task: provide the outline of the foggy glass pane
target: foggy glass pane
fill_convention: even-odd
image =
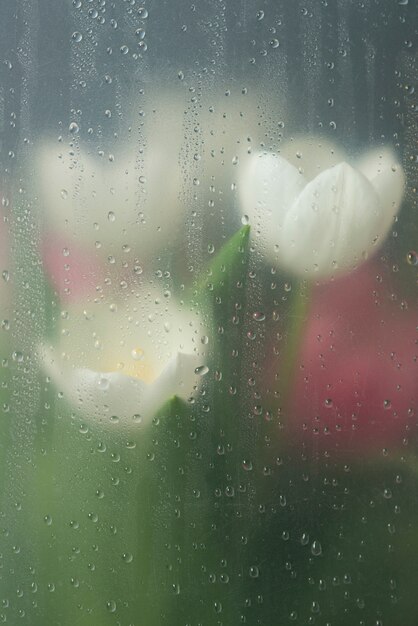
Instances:
[[[417,9],[414,0],[140,0],[22,0],[0,4],[0,624],[36,626],[229,626],[237,625],[408,626],[418,625],[418,563],[417,270],[418,266],[417,187],[418,174]]]

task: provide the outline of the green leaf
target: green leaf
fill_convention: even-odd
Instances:
[[[241,287],[245,280],[248,261],[250,226],[246,225],[234,234],[224,245],[209,266],[204,276],[201,278],[195,291],[195,300],[198,301],[209,298],[218,301],[220,306],[230,291]]]
[[[137,608],[146,619],[144,623],[157,626],[186,623],[200,602],[200,590],[195,583],[202,576],[200,561],[193,546],[207,534],[206,516],[196,498],[196,488],[202,486],[206,469],[200,461],[198,451],[201,444],[197,427],[192,419],[191,406],[178,397],[174,395],[157,411],[146,434],[146,444],[141,446],[140,477],[136,493],[137,511],[135,516],[137,549],[135,579],[141,582],[141,599]],[[131,597],[139,597],[138,590],[132,590]]]

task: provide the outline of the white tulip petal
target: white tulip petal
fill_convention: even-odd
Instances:
[[[195,312],[174,303],[172,298],[166,298],[156,289],[142,290],[140,299],[132,297],[118,303],[116,312],[105,300],[90,305],[82,304],[69,306],[65,320],[61,320],[61,329],[59,345],[60,349],[73,364],[97,371],[120,369],[121,373],[130,376],[137,376],[150,382],[161,374],[167,362],[178,353],[197,354],[202,346],[200,338],[205,332],[200,319]]]
[[[352,269],[361,263],[383,243],[399,209],[405,185],[404,173],[390,149],[376,150],[368,153],[354,168],[343,161],[335,165],[335,159],[340,157],[340,153],[329,142],[313,137],[294,139],[283,146],[280,157],[270,153],[254,156],[250,167],[244,170],[241,184],[242,198],[242,213],[249,215],[250,221],[259,230],[252,237],[257,236],[265,245],[266,254],[291,272],[300,276],[322,278]],[[296,166],[303,175],[298,177]],[[312,179],[306,184],[306,177]]]
[[[140,415],[143,423],[151,418],[169,399],[175,395],[186,400],[192,395],[199,381],[195,371],[200,362],[197,357],[179,354],[169,361],[162,373],[153,383],[147,384],[140,380],[117,372],[97,372],[86,368],[74,367],[66,363],[50,348],[41,345],[39,352],[44,369],[67,401],[85,418],[109,427],[113,424],[112,417],[116,416],[128,427],[133,424],[133,416]]]
[[[207,333],[197,313],[175,304],[171,297],[164,297],[160,291],[152,287],[113,305],[99,300],[85,310],[83,304],[69,306],[60,322],[61,326],[56,346],[52,349],[42,346],[39,351],[44,369],[58,388],[81,415],[106,424],[112,415],[129,422],[133,415],[140,414],[144,420],[152,416],[171,397],[175,395],[187,400],[197,388],[200,381],[199,371],[194,371],[206,362],[201,336]]]
[[[304,276],[313,275],[324,276],[352,268],[363,261],[381,235],[380,229],[382,214],[378,197],[371,183],[361,174],[344,162],[319,175],[305,187],[287,214],[280,234],[281,242],[278,255],[282,264],[297,274]]]
[[[124,158],[122,162],[93,158],[86,152],[74,155],[68,151],[60,151],[53,143],[41,147],[37,159],[41,201],[47,229],[90,243],[92,251],[96,240],[109,248],[114,240],[119,241],[124,238],[124,233],[136,223],[138,214],[135,199],[135,192],[137,176],[135,169],[135,160]]]
[[[277,244],[278,227],[280,227],[287,211],[306,184],[306,179],[299,173],[297,169],[281,157],[274,154],[260,153],[252,156],[244,172],[240,187],[242,205],[244,214],[248,217],[249,223],[256,233],[258,229],[262,234],[263,243],[272,246]]]
[[[136,250],[142,259],[154,255],[156,250],[162,251],[169,242],[172,248],[176,235],[180,235],[184,216],[184,202],[181,198],[184,181],[184,177],[179,159],[184,141],[183,114],[184,110],[184,96],[178,94],[154,99],[141,114],[145,120],[141,130],[140,143],[142,147],[140,156],[138,150],[138,137],[132,137],[121,143],[119,150],[113,155],[88,153],[85,149],[71,150],[63,144],[46,143],[40,147],[35,158],[39,194],[45,222],[49,230],[81,240],[86,245],[95,250],[95,243],[100,241],[99,252],[107,258],[110,250],[120,251],[121,245],[127,245]]]
[[[50,348],[42,345],[39,351],[43,367],[59,391],[63,393],[64,397],[83,417],[94,420],[99,423],[110,424],[110,418],[114,415],[127,420],[136,414],[141,414],[144,393],[146,386],[142,381],[115,372],[103,373],[96,372],[86,368],[78,368],[68,364]]]
[[[372,150],[361,158],[357,164],[357,168],[367,177],[375,189],[379,197],[382,210],[382,225],[381,229],[382,233],[386,234],[393,223],[395,217],[399,211],[405,187],[405,176],[402,168],[395,154],[388,148]]]
[[[311,180],[323,171],[332,167],[346,160],[346,155],[332,143],[323,138],[314,135],[312,136],[298,136],[285,143],[280,151],[280,155],[301,172],[307,180]]]
[[[125,420],[130,420],[136,414],[142,415],[146,385],[143,381],[116,372],[100,373],[83,368],[73,370],[70,379],[72,387],[68,398],[75,407],[79,407],[82,414],[97,421],[107,423],[112,416]]]
[[[197,357],[198,356],[179,353],[169,361],[160,376],[151,384],[146,388],[143,400],[143,411],[148,415],[154,414],[170,397],[177,396],[186,401],[190,398],[200,382],[200,378],[196,371],[203,361]]]

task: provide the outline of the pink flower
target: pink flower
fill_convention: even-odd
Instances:
[[[47,276],[58,293],[63,298],[71,298],[78,299],[93,294],[96,286],[102,277],[103,271],[99,262],[94,255],[81,246],[72,241],[69,243],[55,234],[49,233],[44,240],[42,248],[42,257]]]
[[[399,299],[391,300],[392,291],[387,278],[378,277],[379,272],[376,263],[335,282],[322,285],[315,290],[299,358],[299,363],[291,393],[288,422],[290,434],[298,442],[302,441],[307,451],[320,453],[367,454],[406,446],[417,434],[418,371],[417,366],[416,317]]]

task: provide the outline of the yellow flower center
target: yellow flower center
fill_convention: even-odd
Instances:
[[[156,377],[156,372],[151,359],[147,358],[144,349],[137,347],[131,350],[129,362],[122,361],[118,362],[115,369],[113,362],[110,368],[104,371],[120,371],[124,374],[141,380],[148,384],[152,383]]]

